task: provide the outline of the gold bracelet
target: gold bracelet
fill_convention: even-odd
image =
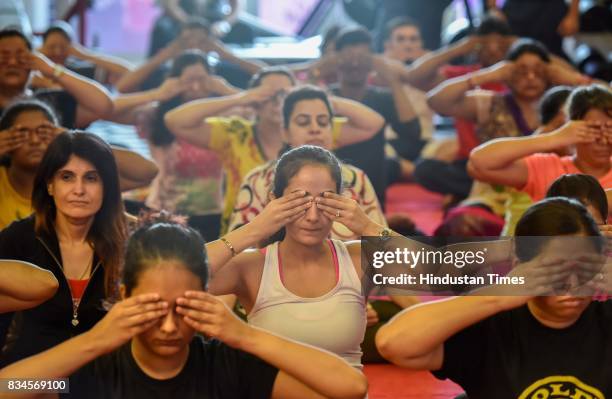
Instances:
[[[231,256],[234,257],[236,254],[236,252],[233,246],[226,238],[222,237],[221,236],[220,241],[222,241],[230,251],[231,252]]]

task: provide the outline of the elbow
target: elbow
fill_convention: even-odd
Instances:
[[[176,109],[168,112],[164,115],[164,123],[166,126],[173,134],[180,135],[180,131],[178,123],[178,118],[174,115],[176,115]]]
[[[427,93],[427,103],[430,108],[437,113],[441,115],[448,116],[452,116],[452,112],[446,104],[446,103],[442,97],[441,93],[435,89]]]
[[[59,287],[59,283],[57,279],[55,277],[52,272],[48,272],[48,275],[45,281],[44,288],[43,286],[42,292],[42,296],[43,298],[41,302],[43,302],[47,300],[55,295]]]
[[[470,176],[474,179],[477,180],[481,180],[482,178],[481,168],[480,167],[477,160],[472,159],[472,155],[470,157],[467,164],[467,171],[469,175]]]
[[[417,353],[412,353],[411,348],[414,349],[419,348],[418,337],[413,337],[408,331],[394,332],[388,324],[380,328],[375,337],[375,344],[377,349],[383,358],[394,364],[404,367],[406,367],[406,360],[420,355]]]
[[[45,270],[39,272],[41,273],[40,278],[36,277],[36,282],[33,283],[35,288],[21,296],[21,299],[29,302],[31,306],[29,307],[37,306],[46,301],[55,295],[59,287],[59,283],[52,272]]]
[[[390,335],[388,331],[388,326],[384,324],[378,331],[375,336],[375,344],[377,349],[383,358],[392,361],[393,356],[394,352],[393,346],[393,340]]]
[[[105,94],[101,100],[97,108],[96,114],[98,114],[100,119],[112,119],[114,111],[114,102],[110,96]]]
[[[376,113],[376,116],[372,125],[372,129],[371,136],[373,136],[384,127],[386,122],[385,120],[380,114]]]
[[[345,379],[344,390],[335,395],[331,395],[330,397],[336,399],[362,399],[367,396],[368,388],[368,384],[367,379],[363,373],[356,370],[351,367],[353,375],[349,380]]]
[[[146,166],[143,171],[142,175],[142,179],[145,183],[145,185],[149,185],[158,174],[159,173],[159,169],[156,163],[152,161],[147,159],[146,161],[145,159],[146,165]]]

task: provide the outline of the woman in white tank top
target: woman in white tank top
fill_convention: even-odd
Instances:
[[[327,239],[333,223],[341,223],[357,236],[397,235],[368,217],[355,200],[342,196],[342,179],[340,163],[332,153],[321,147],[306,145],[287,151],[277,163],[272,186],[271,201],[257,217],[245,226],[227,235],[227,250],[233,253],[243,248],[243,241],[235,242],[248,230],[249,234],[263,237],[252,224],[256,223],[259,229],[269,231],[269,225],[278,225],[282,204],[297,195],[304,195],[309,201],[300,212],[283,220],[284,227],[268,240],[268,245],[262,250],[244,252],[236,256],[219,271],[211,261],[212,278],[208,290],[215,295],[236,294],[246,310],[249,323],[295,340],[325,349],[340,356],[357,368],[361,367],[361,345],[366,327],[366,293],[362,290],[361,243],[356,241],[346,243]],[[327,139],[323,132],[332,130],[321,125],[328,124],[331,113],[328,102],[312,99],[301,103],[309,102],[307,110],[297,106],[288,117],[299,119],[305,125],[304,134],[314,142]],[[405,240],[419,249],[423,246],[413,240]]]
[[[361,288],[360,242],[346,243],[327,239],[334,219],[329,217],[316,204],[325,192],[339,193],[342,189],[341,171],[338,161],[332,153],[320,147],[303,146],[292,150],[283,155],[278,163],[273,186],[273,196],[279,198],[297,192],[302,192],[311,198],[309,208],[270,239],[271,244],[258,251],[246,252],[237,256],[219,272],[214,274],[208,290],[215,295],[236,294],[246,310],[249,323],[280,335],[327,350],[340,356],[354,366],[361,368],[361,345],[366,327],[366,311],[365,296]]]

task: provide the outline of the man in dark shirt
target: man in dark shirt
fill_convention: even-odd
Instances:
[[[368,31],[362,28],[351,28],[341,32],[336,42],[336,50],[338,57],[338,70],[339,84],[331,88],[335,95],[352,99],[370,107],[382,115],[398,137],[392,144],[400,157],[410,160],[416,159],[425,143],[420,136],[420,125],[397,74],[382,57],[373,55],[371,48],[371,37]],[[335,152],[339,158],[362,169],[370,178],[381,204],[384,204],[385,192],[388,182],[388,165],[385,161],[385,135],[383,127],[372,139],[356,144],[344,147]],[[376,71],[377,75],[385,80],[389,89],[375,87],[368,84],[368,77],[372,71]]]

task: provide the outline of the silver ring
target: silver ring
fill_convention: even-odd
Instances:
[[[339,209],[336,213],[336,218],[339,218],[340,217],[340,213]]]

